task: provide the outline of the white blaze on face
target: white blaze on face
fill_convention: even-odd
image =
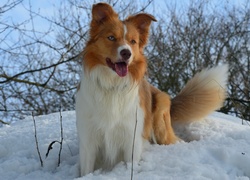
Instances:
[[[127,29],[126,25],[124,23],[123,28],[124,26],[124,41],[126,39]]]
[[[117,58],[122,59],[121,55],[121,51],[125,49],[129,50],[131,53],[131,57],[129,59],[128,63],[131,63],[132,55],[133,57],[131,46],[130,48],[129,44],[126,43],[126,35],[128,32],[127,33],[127,28],[125,24],[123,25],[124,31],[124,35],[123,36],[124,40],[124,44],[118,47],[118,52],[117,50],[118,56],[119,57]]]

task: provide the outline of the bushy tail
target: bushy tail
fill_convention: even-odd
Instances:
[[[186,85],[183,89],[176,97],[172,99],[171,106],[171,117],[172,121],[191,121],[198,120],[206,116],[213,111],[218,109],[222,106],[224,101],[226,97],[226,88],[228,73],[228,65],[221,65],[223,66],[218,66],[210,69],[206,69],[195,75]]]

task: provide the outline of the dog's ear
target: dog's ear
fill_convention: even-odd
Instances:
[[[133,16],[128,17],[126,21],[128,22],[132,22],[136,27],[139,32],[140,36],[140,44],[139,42],[140,47],[144,47],[146,45],[148,37],[149,31],[150,26],[152,21],[157,21],[154,16],[145,13],[141,13]]]
[[[95,39],[100,32],[103,27],[104,24],[109,21],[111,22],[115,20],[116,22],[119,18],[118,19],[118,15],[109,4],[103,3],[97,3],[99,4],[94,4],[92,8],[92,19],[90,27],[90,35],[91,39]]]
[[[97,3],[99,4],[94,4],[92,8],[92,22],[95,23],[99,24],[104,22],[113,18],[118,18],[118,15],[109,4],[103,3]]]

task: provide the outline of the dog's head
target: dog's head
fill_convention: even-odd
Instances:
[[[118,76],[123,77],[130,73],[134,76],[143,76],[146,70],[146,64],[145,59],[143,55],[143,49],[147,42],[150,25],[152,21],[156,21],[153,16],[145,13],[143,13],[128,17],[127,19],[123,21],[119,20],[118,14],[113,10],[111,6],[105,3],[99,3],[92,6],[92,19],[90,29],[90,39],[85,50],[85,63],[90,69],[97,65],[107,66],[111,71],[115,72]]]

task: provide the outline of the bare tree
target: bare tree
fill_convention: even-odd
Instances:
[[[163,22],[152,31],[151,42],[148,47],[147,52],[149,59],[149,72],[151,82],[167,92],[173,96],[177,94],[188,80],[198,71],[206,67],[210,67],[217,64],[226,63],[230,64],[230,69],[228,89],[228,97],[221,111],[227,113],[234,114],[249,121],[250,117],[250,113],[249,109],[250,105],[250,78],[249,74],[250,70],[249,62],[250,44],[249,38],[250,34],[250,7],[248,2],[244,7],[229,6],[221,7],[220,12],[217,8],[207,9],[209,2],[205,1],[193,1],[184,13],[181,13],[176,9],[172,7],[168,8],[168,13],[162,15]],[[165,23],[163,19],[170,19],[169,23]]]
[[[20,22],[13,22],[9,17],[0,22],[0,39],[1,43],[0,48],[1,67],[0,68],[0,116],[8,121],[15,119],[19,119],[26,115],[31,115],[32,111],[36,115],[45,114],[57,111],[59,106],[64,110],[74,110],[74,96],[81,71],[81,54],[85,43],[88,38],[88,30],[92,5],[95,1],[87,1],[73,0],[63,1],[54,8],[53,16],[42,14],[39,9],[34,9],[31,4],[27,4],[20,0],[9,0],[4,6],[0,8],[1,15],[11,11],[17,6],[22,6],[30,17]],[[139,5],[133,1],[106,0],[113,5],[119,12],[123,19],[130,12],[137,12],[145,10],[153,0],[149,0]],[[38,18],[46,24],[46,28],[40,29],[36,22]]]
[[[9,0],[0,7],[0,62],[0,119],[4,121],[19,119],[34,112],[34,115],[46,114],[57,111],[59,106],[64,110],[74,110],[74,96],[81,72],[82,50],[88,37],[88,31],[92,4],[98,2],[94,0],[85,1],[75,0],[60,1],[60,4],[56,4],[52,15],[46,15],[38,9],[34,9],[32,5],[23,0]],[[150,42],[145,50],[149,65],[149,80],[156,86],[174,96],[180,91],[188,80],[198,71],[205,67],[210,67],[216,64],[229,63],[230,67],[230,73],[228,89],[229,95],[222,112],[234,114],[245,119],[250,119],[250,106],[249,102],[250,96],[249,88],[250,80],[249,72],[250,66],[250,5],[247,1],[244,6],[225,5],[218,9],[207,1],[190,1],[189,7],[180,9],[172,5],[164,7],[155,7],[153,0],[137,1],[105,0],[118,11],[121,19],[138,12],[148,12],[154,14],[153,9],[165,12],[157,16],[158,23],[153,24],[151,33]],[[16,22],[6,15],[17,7],[23,7],[29,15],[27,19]],[[38,19],[47,25],[42,28],[36,23]]]
[[[31,4],[26,8],[30,16],[29,19],[19,23],[9,22],[8,21],[1,24],[5,28],[0,35],[3,37],[0,49],[2,55],[3,65],[0,70],[1,102],[0,110],[14,117],[20,118],[20,116],[35,112],[35,114],[44,114],[56,111],[61,103],[65,109],[74,109],[73,94],[78,79],[73,76],[78,76],[80,67],[78,59],[81,51],[79,48],[80,44],[84,42],[84,38],[86,31],[81,30],[85,27],[81,24],[77,24],[80,19],[75,19],[75,16],[70,15],[66,15],[69,19],[63,19],[65,16],[59,16],[59,19],[44,16],[37,12],[33,11]],[[46,21],[49,25],[48,30],[42,31],[35,27],[35,18],[40,18]],[[59,36],[59,32],[64,34],[64,38],[69,37],[67,42]],[[68,21],[76,24],[69,29],[70,24],[66,24]],[[68,69],[75,65],[75,71],[71,72]],[[20,2],[19,5],[26,6]],[[54,33],[55,37],[51,38]],[[13,41],[13,36],[16,36]]]

